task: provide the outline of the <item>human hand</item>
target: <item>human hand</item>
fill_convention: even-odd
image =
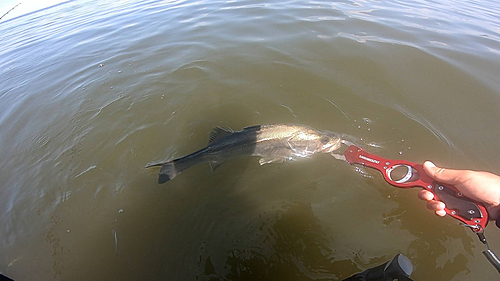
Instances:
[[[500,176],[487,172],[467,170],[457,170],[441,168],[436,167],[432,162],[426,161],[423,165],[424,171],[433,179],[439,182],[455,186],[463,195],[478,202],[483,204],[486,208],[489,214],[490,219],[495,220],[500,216]],[[421,199],[427,201],[427,208],[434,211],[439,216],[446,216],[445,205],[443,202],[434,200],[434,194],[426,190],[421,190],[417,196]]]

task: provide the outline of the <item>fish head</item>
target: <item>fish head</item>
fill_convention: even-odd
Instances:
[[[326,153],[330,153],[340,148],[341,144],[341,138],[336,134],[332,132],[324,131],[319,135],[318,142],[318,146],[317,151],[320,152]]]
[[[292,150],[295,156],[306,157],[316,153],[330,153],[335,150],[339,148],[341,144],[340,138],[336,134],[326,131],[322,131],[311,130],[307,131],[302,131],[296,132],[293,136],[288,139],[288,145]]]

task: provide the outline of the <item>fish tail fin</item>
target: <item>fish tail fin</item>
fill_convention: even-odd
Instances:
[[[161,166],[159,174],[158,183],[162,184],[173,179],[183,171],[204,161],[203,156],[203,150],[201,150],[188,155],[183,157],[168,161],[157,162],[153,162],[146,165],[145,168],[156,167]]]
[[[162,184],[172,179],[176,176],[181,172],[176,169],[175,160],[163,164],[159,173],[158,184]]]
[[[161,184],[173,179],[174,178],[183,171],[201,162],[201,159],[198,157],[189,157],[192,155],[188,155],[188,156],[170,161],[161,164],[161,168],[159,174],[158,183]]]
[[[156,167],[161,167],[159,174],[158,183],[161,184],[166,182],[172,179],[178,175],[181,171],[189,167],[190,166],[183,165],[179,165],[179,160],[182,160],[180,159],[177,159],[165,162],[158,162],[150,163],[145,166],[145,168]],[[184,168],[180,167],[184,166]]]

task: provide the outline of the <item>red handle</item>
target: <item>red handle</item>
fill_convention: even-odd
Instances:
[[[386,159],[370,153],[356,146],[351,145],[344,154],[348,162],[352,164],[361,164],[365,166],[379,170],[387,182],[392,185],[401,188],[421,187],[433,193],[436,200],[444,202],[446,206],[445,210],[447,214],[459,220],[471,228],[474,232],[478,232],[484,229],[488,222],[488,214],[485,207],[482,204],[462,195],[454,186],[441,183],[435,181],[427,175],[423,169],[423,165],[403,160],[396,160]],[[400,179],[396,180],[392,178],[391,174],[397,167],[406,167],[408,171],[406,175]]]

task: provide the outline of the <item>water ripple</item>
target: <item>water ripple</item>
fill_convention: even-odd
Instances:
[[[326,161],[297,166],[255,168],[250,162],[235,162],[228,170],[209,175],[201,167],[166,188],[155,188],[156,176],[142,169],[145,162],[182,155],[206,144],[207,134],[214,125],[240,127],[261,123],[294,122],[339,132],[351,139],[384,144],[383,148],[370,147],[388,154],[401,151],[401,138],[414,142],[404,156],[416,158],[431,155],[447,161],[477,158],[476,164],[496,170],[500,166],[495,149],[500,63],[500,6],[493,1],[466,1],[459,4],[449,1],[290,1],[97,1],[83,0],[70,2],[1,23],[2,45],[0,49],[0,216],[0,247],[7,252],[4,264],[19,274],[16,279],[29,279],[38,272],[40,279],[82,279],[75,270],[73,255],[78,255],[92,274],[126,279],[135,274],[117,258],[117,232],[120,232],[120,257],[128,258],[147,272],[174,272],[170,279],[192,279],[193,270],[202,277],[204,269],[222,269],[225,261],[232,265],[250,258],[264,269],[274,262],[284,262],[304,278],[318,277],[322,269],[305,266],[308,258],[328,261],[320,266],[346,275],[364,266],[346,246],[333,247],[320,226],[330,222],[332,210],[315,213],[312,206],[335,192],[337,206],[356,190],[367,187],[341,167]],[[404,229],[403,238],[431,241],[444,258],[455,259],[433,235],[419,233],[437,226],[421,224],[395,226]],[[437,264],[424,247],[413,247],[418,268],[435,269]],[[224,243],[225,236],[233,238],[223,254],[215,248],[200,252],[196,239]],[[167,259],[163,253],[179,251],[183,247],[188,253],[180,261]],[[355,197],[367,204],[386,190],[376,186],[368,197]],[[406,216],[412,216],[405,198],[392,198]],[[130,206],[131,217],[117,219],[114,215],[123,204]],[[468,256],[463,267],[482,273],[487,272]],[[296,224],[297,213],[308,214],[300,229],[288,230]],[[305,240],[314,250],[310,256],[300,248]],[[316,223],[316,233],[306,230],[309,221]],[[460,273],[455,269],[445,268],[452,277]],[[276,204],[297,197],[301,202]],[[115,271],[99,266],[105,260]],[[287,241],[297,247],[285,252]],[[157,279],[162,276],[145,275],[143,279]],[[301,234],[301,240],[292,237],[294,232]],[[463,233],[454,239],[469,239]],[[281,253],[297,255],[292,260]],[[372,241],[366,236],[356,242]],[[341,194],[341,187],[352,188]],[[380,256],[374,249],[370,257]],[[272,206],[286,206],[282,211]]]

